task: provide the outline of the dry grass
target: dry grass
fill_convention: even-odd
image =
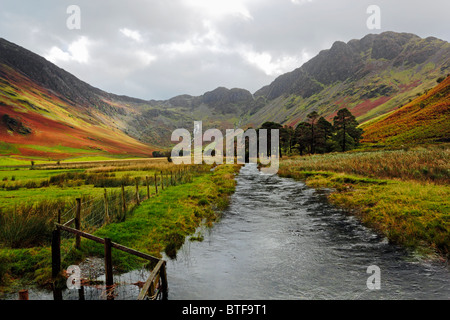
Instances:
[[[446,146],[434,146],[426,148],[419,148],[407,150],[380,151],[345,153],[336,153],[324,155],[317,155],[292,158],[281,163],[281,170],[294,171],[325,171],[342,172],[350,174],[361,175],[372,178],[410,180],[422,182],[430,182],[438,184],[450,184],[450,149],[448,145]]]
[[[377,230],[393,242],[419,249],[424,249],[428,254],[429,248],[450,259],[450,226],[449,222],[450,204],[449,148],[443,146],[407,150],[345,153],[291,158],[280,163],[279,176],[305,180],[309,186],[332,188],[337,191],[328,196],[333,203],[348,209],[360,218],[364,224]]]

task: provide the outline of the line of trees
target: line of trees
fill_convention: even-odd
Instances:
[[[318,113],[314,111],[307,115],[307,120],[298,124],[296,128],[287,125],[283,127],[279,124],[274,122],[266,122],[260,127],[263,129],[279,129],[280,137],[280,149],[287,153],[293,153],[296,149],[301,155],[306,154],[325,153],[337,151],[344,152],[352,149],[358,146],[363,132],[362,128],[358,128],[358,123],[353,115],[346,107],[339,110],[333,120],[333,125],[323,117],[320,117]]]

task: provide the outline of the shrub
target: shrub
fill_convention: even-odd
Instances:
[[[209,204],[209,201],[207,199],[203,198],[199,200],[198,203],[199,206],[204,206]]]
[[[25,183],[24,187],[28,189],[38,188],[39,187],[37,183],[34,181],[29,181]]]
[[[181,248],[181,247],[184,243],[185,238],[182,234],[175,232],[174,232],[167,235],[165,240],[169,243],[166,245],[165,252],[168,257],[172,259],[176,258],[176,256],[177,250]]]
[[[50,240],[51,232],[53,227],[54,211],[55,204],[47,201],[41,203],[37,206],[25,204],[17,208],[12,212],[8,213],[0,213],[0,242],[11,248],[20,248],[36,246],[46,243]]]

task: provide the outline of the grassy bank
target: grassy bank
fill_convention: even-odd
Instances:
[[[176,257],[176,252],[183,244],[186,236],[194,234],[202,222],[210,226],[219,216],[221,211],[229,205],[229,197],[234,191],[236,182],[234,178],[240,167],[236,165],[223,165],[216,168],[213,172],[194,178],[192,183],[180,185],[166,190],[159,195],[145,202],[135,210],[125,222],[107,225],[96,232],[98,236],[111,238],[113,242],[117,242],[124,245],[160,258],[163,251],[170,257]],[[114,264],[120,271],[125,271],[139,267],[144,261],[136,259],[125,253],[114,256]],[[85,248],[87,254],[97,254],[102,257],[104,247],[86,239]]]
[[[279,172],[280,176],[304,180],[309,186],[332,188],[336,190],[329,197],[332,202],[348,209],[360,218],[363,223],[383,234],[392,242],[428,253],[435,251],[448,259],[450,255],[450,188],[449,183],[450,171],[448,159],[449,148],[431,147],[417,149],[321,155],[305,157],[295,157],[281,162]]]
[[[171,186],[160,191],[156,197],[153,192],[151,198],[144,201],[128,214],[125,222],[117,222],[105,225],[94,232],[98,236],[111,238],[113,241],[155,256],[161,256],[161,252],[165,251],[169,256],[173,256],[184,241],[186,236],[194,233],[198,226],[203,222],[210,224],[217,218],[218,212],[227,206],[229,195],[234,191],[235,185],[234,175],[239,170],[239,166],[224,166],[217,167],[214,171],[203,170],[192,176],[187,183]],[[13,248],[3,245],[0,249],[0,279],[4,288],[22,288],[34,285],[44,285],[49,283],[51,271],[51,257],[49,243],[45,245],[23,248]],[[103,256],[103,247],[97,245],[93,242],[83,239],[81,249],[76,251],[73,247],[74,239],[62,239],[62,265],[63,269],[72,264],[76,264],[88,256],[93,255]],[[124,271],[140,267],[147,262],[116,250],[113,255],[113,262],[117,270]]]

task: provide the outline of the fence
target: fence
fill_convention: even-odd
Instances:
[[[61,230],[75,234],[77,238],[76,245],[78,244],[81,237],[100,243],[104,245],[105,273],[105,278],[106,294],[107,300],[114,300],[114,285],[113,276],[112,253],[112,248],[117,249],[150,261],[156,263],[156,267],[153,269],[138,296],[138,300],[142,300],[149,298],[153,300],[162,295],[161,299],[166,299],[168,290],[166,267],[165,261],[152,256],[113,242],[108,238],[101,238],[93,235],[67,226],[68,222],[64,225],[56,224],[56,228],[53,232],[52,237],[52,277],[54,281],[61,271],[61,252],[60,248],[61,238]],[[62,300],[62,295],[60,291],[54,289],[54,296],[55,300]]]
[[[162,190],[180,183],[192,182],[192,175],[187,171],[180,170],[175,172],[171,171],[164,175],[162,171],[154,174],[152,181],[146,175],[144,179],[135,178],[135,191],[131,192],[122,185],[119,193],[109,194],[105,188],[103,196],[82,202],[81,198],[77,198],[75,206],[63,214],[59,212],[53,233],[51,249],[52,255],[52,274],[53,284],[61,271],[61,231],[75,235],[75,248],[80,249],[82,237],[104,245],[106,300],[114,300],[114,287],[112,261],[112,248],[126,252],[130,254],[147,260],[156,265],[143,285],[137,300],[167,298],[168,287],[165,261],[152,256],[113,242],[108,238],[101,238],[85,231],[95,229],[114,220],[124,221],[131,205],[139,206],[142,201],[151,197],[150,187],[153,182],[156,196]],[[62,300],[62,292],[54,286],[54,300]],[[140,180],[144,181],[146,189],[146,194],[142,194],[140,188]]]
[[[134,190],[127,189],[125,184],[122,183],[118,192],[109,192],[104,188],[103,196],[95,198],[85,198],[82,203],[81,198],[76,200],[76,204],[64,213],[58,212],[57,223],[62,223],[63,219],[67,222],[76,219],[78,214],[78,221],[80,222],[82,229],[92,231],[104,225],[114,221],[124,221],[128,212],[132,211],[135,206],[139,206],[142,201],[151,198],[153,194],[150,189],[154,187],[154,195],[158,195],[158,193],[168,187],[193,181],[191,170],[178,170],[174,171],[154,173],[153,177],[143,176],[134,178]],[[81,230],[79,225],[76,229]],[[142,186],[146,188],[143,191]]]

